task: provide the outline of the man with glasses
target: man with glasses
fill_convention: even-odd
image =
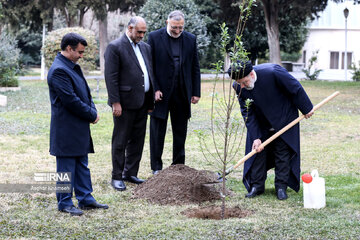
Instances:
[[[113,167],[111,184],[115,190],[122,191],[127,189],[123,181],[127,181],[136,184],[140,184],[145,181],[137,177],[137,176],[142,155],[146,130],[147,115],[154,107],[153,78],[150,46],[142,40],[147,29],[145,20],[142,17],[136,16],[130,19],[126,33],[109,44],[105,52],[105,78],[108,94],[108,104],[112,107],[114,127],[112,138],[112,163]]]
[[[185,164],[185,143],[187,131],[187,125],[188,121],[191,116],[191,103],[196,104],[200,98],[200,72],[196,39],[194,35],[188,32],[184,31],[185,20],[184,15],[181,11],[175,10],[169,14],[165,27],[150,33],[148,38],[148,42],[152,49],[152,55],[155,79],[154,83],[155,97],[155,107],[150,119],[150,140],[151,168],[154,174],[163,169],[162,156],[169,112],[170,114],[173,137],[173,151],[172,164]]]

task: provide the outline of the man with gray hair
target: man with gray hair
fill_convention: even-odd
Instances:
[[[154,83],[155,97],[155,110],[151,113],[150,124],[150,142],[151,168],[155,174],[163,168],[162,156],[167,125],[168,116],[170,112],[173,137],[173,153],[172,164],[185,164],[185,145],[188,121],[191,116],[191,103],[196,104],[200,98],[200,72],[196,39],[194,35],[188,32],[184,31],[185,19],[184,15],[180,10],[175,10],[170,13],[166,22],[166,27],[154,31],[149,34],[148,41],[151,47],[155,79]]]
[[[105,52],[105,78],[108,94],[108,104],[112,107],[114,127],[112,138],[112,163],[113,167],[111,184],[116,190],[123,191],[126,187],[123,181],[139,184],[145,181],[137,177],[142,154],[146,130],[147,114],[154,108],[153,75],[150,46],[142,40],[147,29],[145,20],[141,17],[135,16],[130,19],[126,33],[109,44]]]

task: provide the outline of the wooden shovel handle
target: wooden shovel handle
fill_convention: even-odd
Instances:
[[[302,115],[297,118],[284,127],[265,141],[258,147],[264,147],[270,143],[286,131],[295,125],[303,119],[304,119],[305,115]],[[233,166],[226,170],[226,175],[238,167],[251,157],[256,154],[256,150],[254,149],[246,155],[241,159]],[[313,109],[316,111],[326,103],[341,93],[337,91],[332,94],[316,105]]]

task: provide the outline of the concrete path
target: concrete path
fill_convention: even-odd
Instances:
[[[339,81],[345,81],[345,71],[343,70],[338,70],[328,69],[320,72],[318,80]],[[305,74],[302,72],[290,72],[291,75],[300,80],[305,78]],[[41,80],[39,76],[21,76],[20,75],[19,80]],[[201,78],[204,79],[211,79],[215,78],[216,74],[201,74]],[[104,79],[104,77],[100,75],[96,76],[86,76],[87,79],[96,79],[101,78],[99,79]],[[354,81],[351,79],[352,75],[352,71],[348,69],[347,77],[347,81]],[[220,78],[223,75],[219,75]],[[227,74],[226,75],[228,78]]]

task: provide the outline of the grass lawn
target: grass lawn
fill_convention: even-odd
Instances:
[[[340,95],[317,111],[312,118],[301,122],[301,161],[302,173],[307,173],[316,168],[326,182],[326,207],[318,210],[304,209],[302,199],[302,187],[299,193],[288,190],[289,199],[285,201],[278,201],[275,196],[273,171],[269,171],[264,194],[254,199],[244,199],[246,191],[242,183],[242,166],[228,176],[228,185],[235,194],[227,199],[228,206],[235,206],[252,211],[253,214],[245,218],[235,218],[223,220],[203,220],[186,218],[181,212],[197,205],[171,206],[162,206],[150,204],[146,201],[132,199],[133,184],[127,184],[128,189],[124,192],[116,192],[109,185],[112,170],[110,146],[113,123],[110,109],[106,104],[106,91],[104,82],[101,82],[100,99],[96,104],[101,116],[100,123],[91,126],[96,153],[89,155],[89,166],[91,171],[95,198],[101,203],[106,203],[111,207],[107,210],[89,211],[80,217],[73,217],[57,211],[55,194],[4,193],[0,193],[0,239],[179,239],[359,239],[360,223],[360,82],[338,82],[304,81],[301,82],[315,105],[334,91],[341,91]],[[47,84],[40,81],[20,81],[22,90],[18,92],[7,92],[9,106],[0,108],[0,183],[33,183],[34,172],[55,172],[55,158],[48,153],[50,110]],[[189,127],[186,149],[186,162],[189,167],[217,171],[213,163],[206,162],[203,157],[194,131],[209,124],[210,94],[212,85],[211,81],[204,81],[202,87],[202,98],[198,105],[193,106],[193,112]],[[144,179],[151,177],[148,131],[139,176]],[[169,127],[164,152],[164,167],[169,166],[172,154],[172,139]],[[91,89],[96,89],[96,80],[89,80]],[[216,202],[202,205],[220,204]],[[93,91],[93,97],[98,95]],[[239,160],[243,155],[242,149]]]

